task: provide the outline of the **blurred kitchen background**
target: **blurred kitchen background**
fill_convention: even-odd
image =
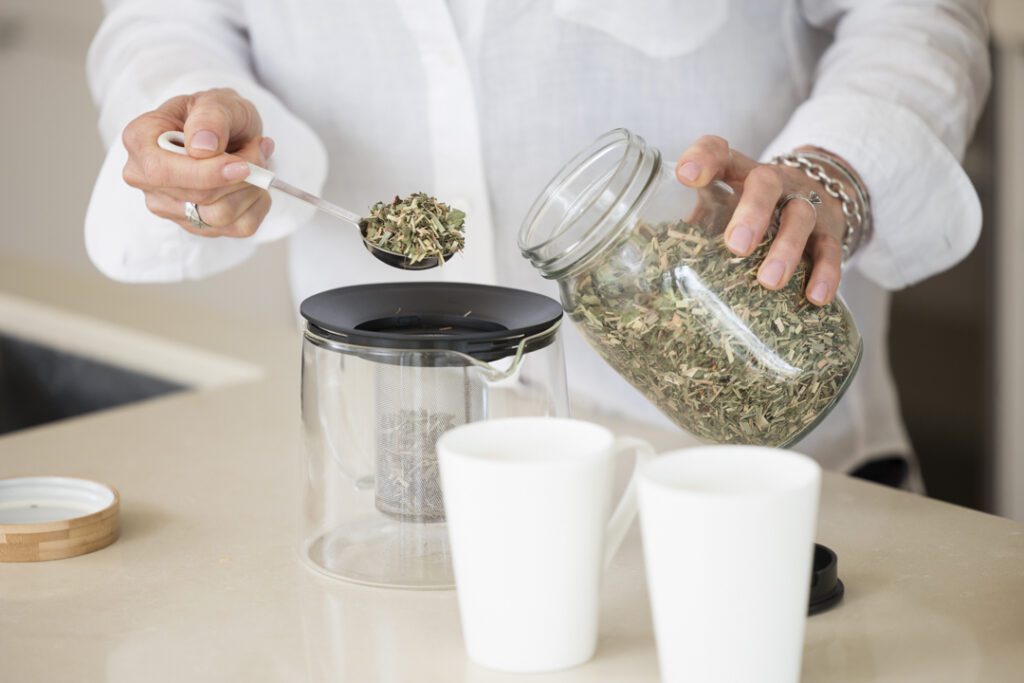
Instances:
[[[974,253],[955,269],[895,295],[892,313],[891,358],[911,438],[920,457],[930,495],[959,504],[1024,520],[1024,306],[1017,297],[1024,289],[1024,0],[991,0],[995,85],[965,163],[982,199],[986,218],[983,236]],[[96,128],[96,116],[84,78],[84,55],[103,14],[99,0],[0,0],[0,149],[4,150],[0,173],[0,271],[30,264],[34,272],[68,273],[101,293],[124,286],[105,280],[89,263],[83,246],[82,225],[93,182],[103,156]],[[284,243],[266,246],[243,266],[204,281],[170,285],[147,285],[155,305],[195,305],[230,318],[243,318],[278,326],[294,325],[286,278]]]

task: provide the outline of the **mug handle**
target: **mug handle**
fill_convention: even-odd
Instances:
[[[606,527],[605,540],[604,569],[607,569],[622,543],[637,513],[638,508],[636,488],[637,471],[641,465],[655,458],[655,452],[652,446],[644,440],[633,437],[624,436],[615,438],[613,448],[616,458],[631,449],[636,455],[636,464],[625,489]]]

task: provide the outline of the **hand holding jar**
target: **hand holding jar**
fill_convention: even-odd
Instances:
[[[806,152],[808,163],[797,159],[790,163],[762,164],[730,148],[727,141],[717,136],[703,136],[680,156],[675,169],[678,180],[691,188],[704,188],[715,180],[723,181],[741,193],[739,201],[724,233],[726,247],[737,256],[749,256],[764,239],[778,210],[778,231],[757,273],[758,281],[769,290],[779,290],[789,282],[806,252],[814,264],[804,290],[807,299],[818,306],[829,304],[836,295],[841,277],[841,263],[863,238],[866,226],[867,198],[859,179],[834,156],[813,148],[797,150],[801,159]],[[827,175],[809,173],[806,169],[817,163]],[[808,197],[821,198],[816,207]]]

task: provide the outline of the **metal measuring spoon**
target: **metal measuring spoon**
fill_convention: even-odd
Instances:
[[[270,170],[248,163],[250,173],[243,181],[266,190],[273,188],[311,204],[319,210],[352,224],[363,233],[361,225],[363,217],[282,181]],[[443,260],[437,256],[428,256],[414,263],[405,255],[385,249],[370,242],[363,236],[363,242],[367,249],[379,260],[392,267],[409,270],[423,270],[437,267]],[[187,155],[184,132],[178,131],[167,131],[160,135],[157,141],[161,149],[181,155]],[[448,261],[455,253],[444,254],[443,261]]]

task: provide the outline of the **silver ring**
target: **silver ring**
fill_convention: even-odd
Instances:
[[[198,210],[198,207],[195,203],[186,201],[185,204],[185,214],[189,224],[195,228],[202,230],[209,228],[210,226],[202,220]]]
[[[822,204],[822,199],[818,193],[814,191],[810,191],[808,195],[804,195],[797,193],[790,193],[784,196],[778,203],[773,214],[772,221],[773,225],[778,226],[780,222],[782,213],[786,205],[791,201],[796,200],[800,200],[809,204],[813,211],[817,220],[817,209],[818,205]]]

